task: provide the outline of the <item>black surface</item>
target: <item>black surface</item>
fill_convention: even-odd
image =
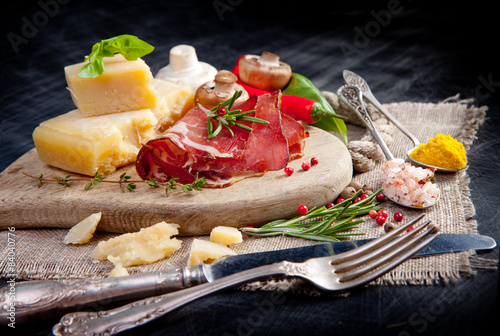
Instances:
[[[1,12],[2,46],[0,50],[2,91],[0,141],[0,171],[34,146],[30,134],[40,122],[75,108],[66,87],[63,66],[81,61],[98,40],[126,33],[136,35],[154,45],[157,50],[144,58],[155,73],[168,62],[169,48],[181,43],[195,45],[200,60],[208,62],[220,69],[231,69],[240,54],[270,51],[278,54],[298,72],[308,76],[320,89],[335,91],[342,83],[341,70],[349,69],[363,75],[381,103],[401,101],[436,102],[460,92],[462,98],[475,98],[476,105],[489,105],[488,118],[469,153],[470,188],[480,232],[500,241],[499,186],[500,122],[499,108],[500,74],[497,62],[497,19],[494,6],[485,1],[436,3],[424,3],[415,1],[339,2],[309,1],[303,2],[231,0],[197,1],[64,1],[42,0],[29,2],[17,1],[4,5]],[[228,291],[199,301],[145,326],[122,334],[131,335],[272,335],[292,333],[310,335],[339,334],[362,335],[461,335],[482,334],[491,327],[498,332],[498,271],[480,270],[475,276],[452,283],[433,286],[371,287],[358,290],[347,297],[309,297],[301,294]],[[46,323],[6,330],[25,335],[48,335],[55,320]],[[8,37],[14,34],[24,39],[16,53]],[[487,259],[498,259],[498,249],[480,256]],[[224,4],[225,11],[219,16],[215,6]],[[36,30],[27,30],[27,24],[37,22]],[[383,16],[389,5],[394,7],[392,14]],[[359,32],[369,31],[363,40]]]

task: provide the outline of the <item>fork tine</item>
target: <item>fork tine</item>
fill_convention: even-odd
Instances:
[[[435,239],[439,231],[438,227],[431,225],[426,232],[419,235],[415,235],[410,239],[402,244],[398,244],[396,248],[379,258],[361,267],[345,273],[342,273],[339,277],[339,282],[345,284],[345,288],[349,288],[367,283],[392,269],[422,249]]]
[[[401,233],[406,230],[417,222],[425,216],[425,214],[421,214],[421,215],[410,221],[404,225],[398,228],[393,230],[386,234],[357,248],[351,250],[331,257],[331,264],[334,265],[356,258],[377,248],[381,245],[397,237]]]
[[[378,246],[378,248],[372,249],[364,254],[363,254],[358,257],[339,264],[335,265],[335,274],[343,273],[367,263],[373,259],[375,259],[395,248],[410,239],[425,228],[431,222],[430,220],[416,226],[413,230],[406,234],[401,235],[386,243]]]

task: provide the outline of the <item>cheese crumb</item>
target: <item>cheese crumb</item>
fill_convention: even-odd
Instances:
[[[71,228],[65,237],[63,241],[66,244],[83,244],[89,242],[91,239],[101,218],[101,212],[98,212],[87,217]]]
[[[226,256],[235,255],[236,253],[228,247],[224,245],[205,240],[194,239],[191,246],[189,258],[188,263],[188,267],[194,267],[203,263],[208,264],[212,263],[217,260],[221,258]]]
[[[120,263],[116,264],[113,270],[109,273],[108,278],[117,277],[128,276],[129,274],[126,268]]]
[[[218,226],[213,228],[210,234],[210,240],[215,243],[222,244],[227,246],[231,244],[234,244],[242,242],[242,234],[237,228],[233,227],[222,226]]]
[[[175,224],[169,224],[161,222],[147,228],[142,228],[139,232],[123,234],[105,241],[100,242],[92,252],[90,257],[94,259],[103,260],[108,259],[116,265],[120,263],[125,267],[134,265],[147,264],[166,258],[181,247],[181,241],[175,238],[171,238],[171,236],[178,234],[179,225]]]

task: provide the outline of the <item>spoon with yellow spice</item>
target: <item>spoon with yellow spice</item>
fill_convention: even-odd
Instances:
[[[466,153],[463,144],[449,135],[438,134],[433,138],[429,139],[429,142],[425,144],[421,144],[417,147],[410,149],[407,153],[409,159],[413,164],[436,169],[436,171],[447,173],[452,173],[464,168],[467,163]]]
[[[414,143],[414,148],[410,149],[407,153],[409,159],[414,165],[434,169],[439,172],[452,173],[464,168],[467,163],[466,153],[464,147],[460,142],[448,135],[441,134],[437,134],[435,138],[431,138],[427,144],[420,144],[419,140],[412,134],[396,119],[388,111],[373,95],[366,81],[360,76],[353,72],[348,70],[343,70],[343,77],[346,84],[356,86],[361,90],[363,97],[379,110]]]

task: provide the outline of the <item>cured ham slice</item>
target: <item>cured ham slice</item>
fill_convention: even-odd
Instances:
[[[146,180],[154,178],[161,182],[166,181],[171,178],[178,178],[180,183],[192,183],[196,175],[207,178],[206,187],[223,187],[228,186],[246,177],[261,175],[267,171],[278,170],[284,168],[290,160],[302,156],[304,140],[308,135],[303,125],[291,118],[281,113],[279,109],[280,93],[276,92],[260,96],[254,96],[233,109],[240,109],[244,111],[255,110],[251,115],[270,122],[266,124],[242,122],[251,127],[252,131],[235,126],[230,126],[234,136],[223,127],[220,133],[213,138],[208,139],[207,114],[202,108],[196,107],[191,110],[179,121],[159,137],[144,144],[139,153],[136,164],[136,169],[140,177]],[[213,121],[215,127],[219,121]]]

